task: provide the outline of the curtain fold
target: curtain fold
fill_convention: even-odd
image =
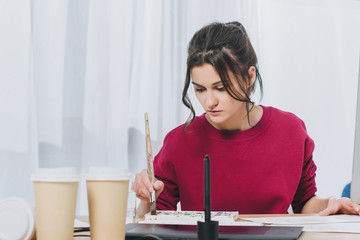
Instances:
[[[63,136],[62,121],[63,114],[64,71],[65,49],[67,9],[67,1],[44,1],[34,0],[32,3],[33,14],[32,15],[32,38],[34,77],[36,81],[36,97],[38,129],[38,141],[51,144],[53,148],[61,148]]]
[[[0,199],[11,196],[17,196],[26,199],[30,199],[32,195],[32,186],[29,180],[25,176],[29,176],[32,166],[30,159],[31,146],[29,141],[32,133],[29,129],[31,106],[29,102],[31,95],[28,89],[32,88],[31,81],[31,14],[29,10],[31,6],[30,2],[26,0],[15,0],[11,2],[5,1],[0,1],[0,29],[1,33],[0,44]]]
[[[1,121],[0,128],[0,152],[24,152],[28,151],[28,119],[29,107],[28,102],[29,90],[29,77],[31,46],[30,47],[31,37],[31,26],[30,3],[26,0],[16,0],[10,3],[6,1],[0,1],[0,28],[1,32],[0,49],[0,117]]]

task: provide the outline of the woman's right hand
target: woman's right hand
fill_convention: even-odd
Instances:
[[[156,200],[160,194],[163,190],[164,188],[164,184],[162,181],[156,180],[153,185],[150,181],[146,168],[140,172],[136,174],[135,179],[132,183],[131,187],[132,191],[136,192],[136,196],[141,200],[147,202],[151,201],[150,200],[150,192],[153,192],[155,189],[155,194]]]

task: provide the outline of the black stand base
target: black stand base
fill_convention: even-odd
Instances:
[[[199,221],[197,223],[197,232],[198,240],[218,240],[218,234],[219,228],[218,221],[203,222]]]

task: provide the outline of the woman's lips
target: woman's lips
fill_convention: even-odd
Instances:
[[[208,111],[210,115],[215,116],[219,115],[221,112],[222,111],[217,111],[211,110],[213,111]]]

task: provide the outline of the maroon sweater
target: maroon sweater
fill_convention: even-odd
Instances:
[[[262,106],[264,111],[261,120],[251,129],[243,131],[219,131],[207,122],[204,114],[195,118],[185,134],[180,126],[174,129],[165,137],[163,146],[154,161],[155,174],[158,179],[164,182],[165,186],[157,201],[157,208],[164,210],[175,210],[177,203],[181,201],[181,209],[185,211],[200,211],[204,209],[203,187],[204,177],[203,173],[204,155],[209,154],[211,165],[211,185],[212,211],[238,211],[242,214],[271,213],[286,213],[291,203],[295,213],[301,212],[304,205],[316,193],[315,173],[316,167],[312,159],[312,155],[314,148],[314,142],[308,135],[303,121],[294,115],[271,107]]]

